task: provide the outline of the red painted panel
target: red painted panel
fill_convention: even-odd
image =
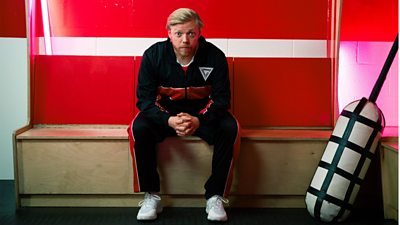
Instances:
[[[135,1],[127,0],[88,0],[84,1],[78,0],[51,0],[49,4],[51,22],[54,36],[103,37],[166,37],[165,25],[167,16],[175,9],[181,7],[190,7],[197,11],[201,16],[205,24],[204,35],[209,38],[260,38],[293,39],[327,39],[327,32],[328,0],[281,1],[269,0],[254,0],[247,4],[242,2],[225,0],[216,1],[210,0],[199,1],[195,0],[187,0],[183,5],[181,0],[157,1],[139,0]]]
[[[327,34],[328,0],[317,0],[295,1],[285,0],[287,1],[265,0],[254,0],[247,3],[239,2],[226,4],[229,11],[229,20],[223,20],[229,31],[229,38],[247,38],[290,39],[327,39]],[[217,20],[218,16],[217,13],[214,19]],[[224,21],[231,21],[228,24]]]
[[[266,58],[262,59],[246,58],[235,58],[234,65],[234,112],[242,126],[261,126],[276,127],[286,126],[303,127],[331,127],[332,113],[331,104],[331,86],[330,63],[329,59],[312,59],[304,58],[300,59],[290,58]]]
[[[33,124],[128,124],[133,117],[134,97],[134,61],[133,57],[104,57],[82,56],[37,56],[35,60],[35,65],[33,99]]]
[[[33,3],[32,4],[32,9],[34,10],[32,17],[34,16],[36,18],[32,18],[32,20],[30,26],[34,26],[31,28],[33,33],[31,35],[35,37],[42,37],[44,36],[43,25],[43,18],[41,6],[41,0],[31,0],[35,2]],[[37,42],[36,40],[29,40],[32,42],[36,41]],[[52,21],[55,19],[51,18],[50,21]],[[55,26],[53,23],[51,26]],[[38,45],[37,43],[34,44]],[[36,48],[38,48],[37,45]]]
[[[26,38],[26,28],[25,5],[25,0],[0,0],[0,37],[7,37]]]
[[[342,10],[341,35],[341,41],[386,41],[393,42],[398,31],[398,0],[367,0],[369,1],[361,0],[353,0],[349,1],[343,1]]]

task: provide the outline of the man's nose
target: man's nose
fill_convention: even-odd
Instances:
[[[182,37],[182,41],[186,43],[189,42],[189,35],[187,34],[183,34]]]

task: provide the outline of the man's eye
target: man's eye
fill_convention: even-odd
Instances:
[[[189,37],[195,37],[196,34],[194,32],[190,32],[188,33]]]
[[[182,33],[181,32],[177,32],[174,34],[178,37],[181,37],[182,35]]]

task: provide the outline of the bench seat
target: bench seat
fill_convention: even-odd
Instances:
[[[134,194],[132,186],[132,164],[127,133],[127,126],[107,125],[68,125],[50,126],[43,125],[23,128],[15,132],[15,152],[17,203],[21,206],[135,206],[142,199],[142,195]],[[271,129],[242,129],[240,157],[237,163],[231,195],[231,207],[305,207],[304,196],[330,136],[332,130],[291,129],[287,130]],[[184,206],[203,207],[204,203],[203,195],[204,191],[203,186],[211,171],[212,148],[198,137],[171,137],[160,144],[158,155],[160,163],[159,169],[163,199],[167,206]],[[366,195],[376,195],[376,191],[373,187]]]
[[[17,140],[24,139],[82,139],[128,139],[127,130],[127,126],[109,126],[103,125],[98,127],[77,125],[68,125],[64,126],[37,126],[24,132],[16,136]],[[242,137],[247,139],[258,140],[260,139],[265,140],[284,139],[289,140],[296,140],[300,139],[307,140],[316,140],[314,139],[326,140],[331,135],[331,130],[308,130],[294,129],[290,130],[276,129],[243,129],[241,132]],[[192,138],[197,139],[196,137],[186,137],[192,140]]]
[[[113,139],[128,140],[127,130],[127,126],[104,126],[104,125],[96,127],[91,126],[73,125],[66,125],[64,126],[37,126],[22,133],[16,136],[17,140],[39,139]]]

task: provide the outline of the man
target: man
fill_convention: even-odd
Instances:
[[[137,91],[138,100],[137,105],[140,111],[128,130],[130,138],[134,170],[134,192],[145,192],[144,200],[139,204],[141,207],[137,216],[137,220],[152,220],[157,218],[157,213],[162,212],[161,199],[157,194],[160,190],[160,179],[157,170],[156,144],[169,136],[198,136],[214,147],[212,162],[212,173],[205,184],[206,212],[210,221],[226,221],[227,217],[223,204],[227,202],[225,198],[229,192],[232,180],[233,165],[239,149],[239,126],[236,120],[229,112],[230,102],[230,85],[227,61],[224,53],[201,36],[201,31],[203,24],[197,13],[190,9],[183,8],[175,10],[168,18],[167,23],[168,39],[153,45],[144,52],[139,73]]]

